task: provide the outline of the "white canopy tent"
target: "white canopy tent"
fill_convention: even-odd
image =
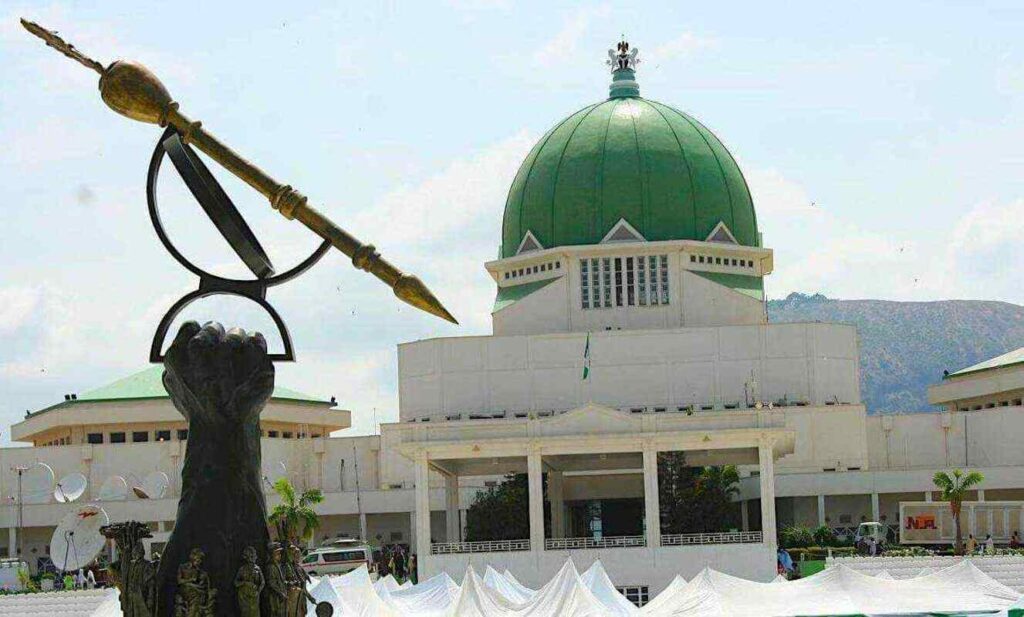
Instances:
[[[992,579],[968,561],[923,576],[902,580],[864,575],[840,565],[799,581],[758,583],[706,569],[688,583],[679,577],[641,609],[634,607],[618,592],[599,561],[581,575],[569,560],[542,589],[530,590],[511,577],[487,567],[482,578],[470,567],[460,584],[443,574],[403,590],[387,578],[372,584],[365,568],[340,577],[323,577],[311,590],[313,597],[331,602],[338,616],[445,617],[774,617],[843,615],[909,615],[940,612],[1005,611],[1021,600],[1021,595]]]

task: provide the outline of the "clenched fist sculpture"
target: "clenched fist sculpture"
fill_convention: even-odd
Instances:
[[[160,616],[172,614],[178,569],[195,547],[206,554],[204,565],[217,592],[216,615],[238,615],[233,582],[246,547],[257,547],[259,564],[267,563],[266,548],[269,539],[266,522],[266,509],[262,485],[259,416],[274,389],[274,367],[267,355],[267,343],[260,333],[249,334],[239,329],[226,330],[214,321],[201,327],[195,322],[186,322],[180,329],[165,356],[163,381],[173,403],[190,425],[181,476],[181,492],[175,526],[162,557],[158,575]]]

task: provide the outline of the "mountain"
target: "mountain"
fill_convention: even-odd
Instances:
[[[926,399],[926,387],[940,380],[944,370],[954,371],[1017,348],[1024,346],[1024,307],[1004,302],[959,300],[924,302],[905,302],[874,300],[835,300],[819,294],[811,295],[793,293],[784,299],[768,301],[769,322],[791,322],[812,321],[854,324],[859,333],[862,399],[869,412],[932,410]]]

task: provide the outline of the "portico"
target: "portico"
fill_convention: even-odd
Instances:
[[[456,572],[470,564],[504,565],[524,581],[544,579],[570,555],[581,567],[599,557],[610,571],[623,568],[623,576],[654,581],[658,569],[685,574],[697,564],[716,563],[767,581],[774,573],[775,529],[774,494],[774,460],[793,451],[794,433],[777,422],[772,411],[754,410],[708,416],[633,414],[598,405],[590,404],[561,414],[512,419],[457,421],[432,426],[403,424],[387,425],[383,430],[399,441],[398,450],[415,463],[415,538],[420,570],[425,577],[440,571]],[[658,482],[658,452],[686,451],[688,466],[731,464],[757,466],[762,494],[761,532],[722,529],[719,533],[662,535]],[[459,476],[499,475],[527,473],[529,537],[487,542],[462,542],[457,488]],[[575,484],[577,494],[603,482],[601,495],[611,497],[643,495],[642,519],[630,535],[574,534],[566,523],[566,489]],[[432,471],[446,478],[447,542],[431,541],[428,481]],[[551,508],[545,525],[545,492]]]

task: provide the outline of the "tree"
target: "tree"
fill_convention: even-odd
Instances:
[[[721,531],[739,526],[739,514],[737,506],[733,499],[738,492],[739,475],[735,466],[730,465],[715,467],[687,467],[685,452],[671,451],[658,453],[658,480],[662,530],[665,533],[697,533]]]
[[[961,522],[961,515],[962,503],[969,488],[979,485],[985,478],[980,472],[974,471],[965,473],[956,468],[951,475],[941,471],[934,474],[933,483],[942,491],[942,499],[949,502],[955,526],[955,554],[962,555],[964,551]]]
[[[502,482],[477,494],[467,511],[466,520],[466,541],[486,541],[509,540],[529,538],[529,511],[528,480],[526,474],[507,474]]]
[[[310,541],[314,532],[320,525],[319,515],[313,510],[312,506],[321,503],[324,498],[320,489],[311,489],[304,491],[301,495],[297,495],[295,489],[287,478],[280,478],[273,485],[274,490],[282,498],[282,503],[275,506],[269,517],[270,523],[274,525],[279,540],[298,543]]]

